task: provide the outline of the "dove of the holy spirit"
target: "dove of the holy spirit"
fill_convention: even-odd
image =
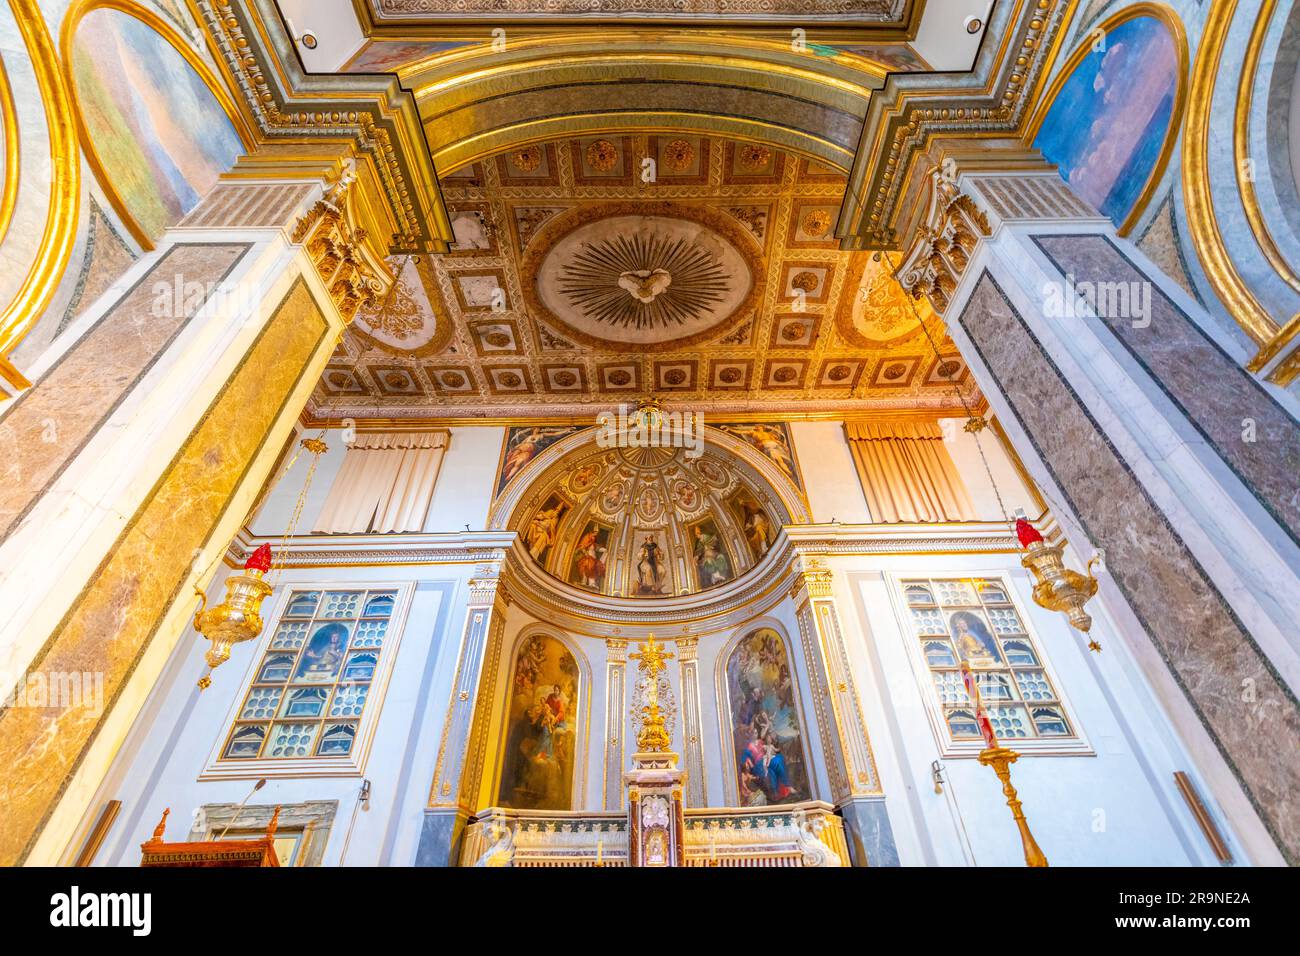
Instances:
[[[623,271],[618,277],[617,284],[636,300],[644,304],[649,304],[671,285],[672,277],[669,272],[661,268],[650,270]]]

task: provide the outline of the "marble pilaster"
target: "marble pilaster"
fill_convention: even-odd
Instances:
[[[797,578],[792,590],[804,659],[807,663],[815,713],[834,802],[842,809],[853,865],[898,865],[898,856],[871,747],[835,601],[832,572],[822,558],[800,552],[796,560]]]
[[[685,804],[690,807],[707,807],[706,783],[702,747],[702,725],[700,691],[698,668],[698,638],[677,638],[675,642],[679,665],[679,675],[681,691],[682,741],[683,755],[687,777],[686,781]]]

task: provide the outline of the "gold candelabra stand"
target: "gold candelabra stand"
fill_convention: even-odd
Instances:
[[[1000,745],[990,721],[983,707],[974,674],[967,662],[963,660],[961,667],[963,682],[974,707],[976,720],[987,747],[978,754],[979,764],[992,767],[1002,785],[1002,790],[1017,826],[1020,836],[1026,865],[1031,868],[1048,867],[1048,861],[1033,836],[1022,808],[1022,802],[1010,780],[1010,765],[1018,760],[1020,753]]]
[[[998,746],[983,750],[977,757],[981,765],[992,766],[1002,784],[1002,791],[1018,828],[1022,842],[1026,864],[1030,867],[1048,867],[1048,861],[1033,837],[1016,790],[1010,781],[1010,767],[1020,756],[1017,752],[1005,747]]]

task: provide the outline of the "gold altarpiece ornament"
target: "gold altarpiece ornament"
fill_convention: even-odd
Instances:
[[[627,656],[638,663],[638,669],[647,685],[646,697],[641,709],[641,727],[637,735],[638,751],[632,755],[633,768],[624,774],[628,811],[628,865],[636,867],[672,867],[685,865],[685,833],[683,800],[686,772],[678,768],[676,755],[671,749],[671,739],[666,716],[659,704],[658,683],[667,661],[675,657],[651,633],[641,645],[641,651]]]
[[[260,605],[273,591],[273,586],[263,578],[274,568],[277,574],[282,568],[289,539],[296,531],[319,459],[329,448],[320,437],[302,439],[298,445],[313,456],[277,553],[274,556],[269,543],[260,545],[246,561],[241,573],[229,576],[225,582],[226,595],[221,603],[209,608],[205,592],[196,585],[194,590],[201,600],[192,625],[211,644],[204,655],[207,669],[197,683],[201,691],[211,686],[211,671],[227,661],[234,646],[258,638],[264,626]],[[279,474],[282,479],[296,462],[300,452],[292,457]],[[254,515],[265,501],[265,494],[248,513]],[[268,484],[266,494],[278,483],[278,479]]]

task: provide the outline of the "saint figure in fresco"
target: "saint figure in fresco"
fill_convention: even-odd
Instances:
[[[591,526],[582,536],[577,543],[575,568],[581,585],[597,591],[602,588],[606,571],[605,557],[608,549],[601,543],[601,529]]]
[[[666,572],[665,560],[660,546],[654,535],[647,535],[639,549],[636,565],[637,583],[637,595],[655,595],[663,593],[663,584]]]
[[[540,564],[544,563],[545,559],[556,539],[559,521],[565,509],[563,501],[558,501],[550,509],[544,506],[534,516],[526,534],[527,546],[531,556]]]
[[[729,561],[715,531],[697,526],[694,530],[694,555],[699,575],[701,589],[725,582],[731,578],[731,570]]]
[[[775,539],[775,529],[766,512],[755,501],[742,499],[739,503],[742,520],[742,529],[756,559],[763,557]]]

